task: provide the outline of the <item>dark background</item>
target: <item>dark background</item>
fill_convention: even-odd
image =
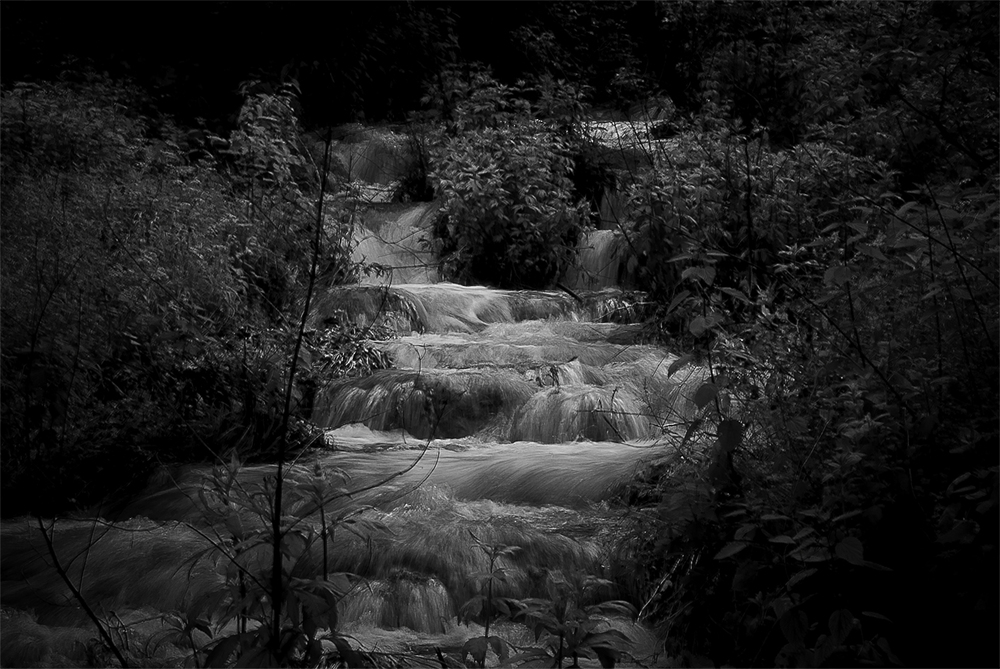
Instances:
[[[6,86],[18,80],[56,79],[64,72],[91,68],[118,78],[127,77],[151,94],[158,109],[188,124],[201,117],[221,131],[240,107],[239,83],[255,78],[273,82],[294,78],[301,84],[305,123],[405,121],[408,113],[419,108],[425,82],[448,63],[484,62],[506,84],[543,70],[592,86],[594,104],[622,103],[609,93],[609,83],[624,63],[641,61],[644,72],[682,98],[683,91],[670,76],[670,43],[657,20],[658,6],[653,2],[579,3],[521,2],[408,3],[398,2],[220,2],[68,3],[2,2],[0,79]],[[548,31],[551,47],[542,53],[527,43]]]

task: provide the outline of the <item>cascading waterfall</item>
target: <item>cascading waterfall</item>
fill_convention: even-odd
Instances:
[[[341,379],[318,392],[312,419],[328,430],[327,446],[289,468],[289,491],[315,480],[335,481],[344,489],[323,508],[329,518],[350,518],[353,530],[337,527],[326,571],[353,573],[362,580],[339,605],[340,626],[361,641],[378,642],[382,650],[449,647],[477,634],[456,624],[460,605],[478,593],[475,576],[490,565],[473,540],[518,548],[500,562],[509,578],[495,594],[516,597],[546,596],[545,581],[551,573],[604,576],[619,516],[609,501],[622,494],[645,462],[668,457],[675,438],[666,426],[693,414],[692,396],[703,375],[693,366],[669,373],[674,356],[643,342],[638,326],[606,321],[623,302],[613,286],[621,278],[619,241],[606,231],[597,233],[581,267],[569,275],[569,291],[508,291],[438,282],[428,245],[431,204],[417,204],[371,215],[359,230],[358,258],[393,266],[391,273],[358,286],[332,288],[318,295],[312,324],[319,327],[338,310],[358,324],[386,321],[401,336],[379,343],[395,366],[366,377]],[[63,520],[55,525],[55,550],[91,606],[114,612],[135,634],[153,636],[166,629],[157,612],[188,610],[226,582],[226,565],[213,560],[210,539],[219,528],[201,496],[211,465],[166,469],[144,494],[115,511],[114,520]],[[80,640],[94,636],[70,592],[53,568],[39,530],[29,521],[10,521],[2,527],[3,605],[21,610],[4,622],[2,648],[20,661],[52,665],[81,663]],[[270,465],[243,466],[238,483],[249,490],[275,473]],[[306,578],[323,572],[322,557],[314,548],[295,567]],[[243,509],[240,521],[249,526],[260,519]],[[640,628],[621,623],[637,641],[645,634]],[[300,512],[318,524],[318,508]]]
[[[416,282],[421,283],[432,283],[438,280],[430,227],[436,207],[432,202],[415,205],[375,205],[362,215],[354,234],[355,247],[352,258],[355,262],[377,264],[389,268],[388,277],[364,277],[363,282],[376,284],[386,279],[394,283]]]
[[[599,289],[613,287],[628,287],[633,279],[628,263],[630,256],[628,252],[628,242],[623,233],[617,230],[594,230],[582,238],[577,250],[577,263],[567,271],[567,281],[579,289]]]

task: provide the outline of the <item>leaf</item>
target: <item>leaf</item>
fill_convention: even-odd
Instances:
[[[728,542],[713,558],[714,559],[719,560],[728,558],[734,556],[747,547],[748,543],[740,541]]]
[[[629,602],[622,600],[609,600],[586,608],[587,614],[598,613],[609,615],[619,615],[627,617],[635,617],[638,613],[635,607]]]
[[[666,311],[667,315],[671,313],[686,299],[691,295],[691,292],[687,290],[684,290],[673,298],[668,307]]]
[[[611,648],[616,647],[616,642],[622,642],[629,643],[632,641],[626,633],[616,629],[611,629],[587,636],[587,644],[594,648],[601,646]]]
[[[879,248],[871,245],[863,244],[859,244],[857,248],[860,253],[881,261],[888,261],[888,259]]]
[[[752,304],[748,297],[741,291],[737,289],[726,287],[721,288],[722,292],[743,302],[747,304]]]
[[[840,515],[833,518],[830,522],[834,523],[849,519],[857,516],[862,514],[862,510],[854,510]]]
[[[786,612],[779,620],[779,625],[783,634],[790,643],[799,643],[803,641],[808,630],[808,618],[805,612],[793,609]]]
[[[786,589],[790,589],[806,578],[818,572],[818,570],[814,568],[808,568],[800,571],[795,574],[789,579],[785,585]]]
[[[854,275],[854,270],[851,266],[838,265],[828,268],[824,274],[824,283],[832,285],[841,286],[851,280]]]
[[[797,541],[799,541],[809,535],[815,532],[814,528],[810,527],[806,527],[799,531],[793,538]]]
[[[713,267],[707,266],[702,267],[690,267],[684,270],[681,275],[681,279],[687,279],[691,277],[698,279],[710,287],[713,283],[716,276],[716,271]]]
[[[502,662],[506,660],[508,656],[507,648],[503,641],[498,636],[490,636],[487,640],[490,646],[501,661]]]
[[[476,617],[482,612],[484,603],[486,599],[484,595],[478,595],[471,598],[462,605],[459,610],[459,617],[463,620],[470,620]]]
[[[842,644],[847,638],[858,622],[848,609],[839,609],[831,614],[829,618],[828,623],[832,638],[834,638],[837,645]]]
[[[242,541],[245,537],[245,531],[242,519],[238,512],[228,514],[226,521],[226,528],[232,537],[237,541]]]
[[[898,218],[902,217],[905,213],[919,204],[915,201],[909,201],[904,204],[895,212],[894,217]]]
[[[498,615],[510,618],[512,614],[511,604],[512,600],[501,597],[496,597],[493,602],[493,607],[497,615]]]
[[[812,545],[813,546],[801,546],[789,554],[789,557],[803,562],[812,563],[829,561],[831,557],[827,549],[824,547]]]
[[[198,619],[191,622],[191,629],[200,631],[210,638],[214,637],[213,635],[209,621],[202,619]]]
[[[794,607],[791,599],[787,596],[779,596],[771,601],[770,606],[774,611],[777,618],[781,618]]]
[[[716,312],[712,312],[703,316],[698,316],[693,320],[689,326],[689,331],[695,336],[700,336],[705,332],[713,328],[724,320],[723,316]]]
[[[838,220],[828,225],[820,231],[820,235],[825,235],[843,226],[844,224],[843,222]]]
[[[694,397],[694,401],[698,409],[702,409],[713,400],[714,400],[718,393],[718,388],[712,382],[708,382],[699,387],[695,393]]]
[[[860,540],[854,537],[847,537],[839,542],[835,548],[835,552],[836,556],[852,564],[860,566],[864,566],[863,551],[863,546]]]
[[[922,247],[927,246],[927,241],[925,238],[903,237],[897,241],[891,246],[895,249],[904,249]]]
[[[483,637],[474,637],[465,642],[462,648],[461,655],[464,664],[467,656],[471,656],[481,667],[485,662],[488,645],[487,639]]]
[[[862,615],[868,617],[879,620],[881,620],[892,623],[891,619],[879,613],[871,611],[862,611]]]
[[[949,494],[953,494],[956,489],[967,480],[972,476],[972,472],[965,472],[952,481],[948,486],[947,491]]]
[[[668,377],[694,360],[696,355],[688,353],[683,355],[673,362],[668,368]]]
[[[205,661],[205,667],[224,667],[228,665],[231,657],[239,648],[242,634],[234,634],[220,640],[211,651]]]
[[[744,524],[735,531],[734,535],[734,539],[738,541],[743,540],[751,541],[754,537],[758,528],[756,524]]]
[[[795,540],[790,537],[786,535],[779,535],[769,539],[770,542],[779,544],[794,545],[796,544]]]
[[[743,426],[740,421],[733,419],[726,419],[721,422],[718,428],[718,438],[720,449],[722,453],[728,453],[734,450],[741,444],[743,436]],[[696,394],[696,404],[697,402],[697,392]]]

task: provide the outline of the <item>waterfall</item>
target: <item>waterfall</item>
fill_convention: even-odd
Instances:
[[[621,232],[614,230],[595,230],[584,235],[578,246],[576,264],[567,271],[566,280],[569,286],[576,289],[591,290],[614,287],[631,287],[633,280],[633,270],[629,266],[630,255],[627,241]]]
[[[308,452],[288,468],[289,503],[310,527],[319,527],[319,507],[309,507],[303,491],[322,480],[342,491],[326,499],[325,518],[340,519],[327,565],[314,544],[296,559],[294,573],[303,577],[346,571],[357,581],[338,605],[340,627],[362,643],[448,649],[476,634],[456,621],[460,606],[479,593],[480,574],[491,566],[476,542],[513,547],[500,563],[507,577],[494,596],[545,597],[551,575],[606,577],[623,513],[614,504],[647,462],[671,458],[677,439],[668,425],[694,413],[692,397],[704,374],[691,365],[671,374],[668,368],[677,357],[643,341],[642,327],[625,322],[630,299],[617,288],[629,280],[627,245],[620,234],[602,229],[581,240],[580,265],[566,276],[572,291],[512,291],[440,282],[434,267],[430,225],[434,203],[376,208],[361,217],[356,232],[355,259],[390,266],[388,275],[366,279],[362,285],[330,288],[317,295],[311,325],[318,328],[338,312],[356,324],[386,323],[399,337],[377,343],[394,365],[365,377],[339,379],[318,392],[312,419],[326,430],[325,446]],[[167,628],[156,612],[198,610],[232,579],[232,569],[218,560],[211,543],[237,527],[250,528],[262,522],[249,506],[221,514],[204,494],[214,473],[211,464],[165,469],[144,493],[106,514],[114,520],[60,520],[53,529],[59,559],[92,607],[114,612],[143,639],[162,636]],[[3,652],[28,663],[81,664],[79,627],[89,624],[52,564],[38,528],[26,519],[2,525],[3,605],[21,611],[3,626]],[[276,470],[268,464],[241,467],[232,485],[249,492],[265,486]],[[652,637],[640,627],[621,620],[622,629],[640,646]],[[618,597],[613,583],[603,595]]]
[[[353,262],[376,264],[389,268],[389,273],[386,277],[377,275],[365,277],[362,281],[372,284],[391,283],[434,283],[438,281],[437,266],[431,226],[438,207],[434,202],[407,206],[393,205],[374,206],[363,214],[355,230],[353,242],[355,246],[352,257]]]

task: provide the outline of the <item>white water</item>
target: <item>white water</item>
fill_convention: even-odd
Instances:
[[[390,268],[390,274],[365,277],[363,281],[370,284],[392,283],[433,283],[438,281],[430,224],[437,208],[434,202],[416,205],[384,205],[364,213],[355,231],[355,249],[352,258],[353,262],[378,264]]]
[[[340,625],[361,642],[448,648],[477,633],[456,623],[458,607],[478,593],[475,575],[490,566],[474,540],[518,547],[514,555],[501,560],[510,578],[495,595],[544,597],[547,575],[605,576],[623,513],[613,504],[646,461],[669,457],[676,438],[665,426],[693,412],[690,398],[701,377],[695,368],[668,375],[674,356],[641,342],[641,327],[595,321],[623,302],[612,286],[619,278],[620,249],[609,235],[599,235],[572,280],[575,298],[562,291],[506,291],[438,282],[423,243],[433,205],[421,204],[371,217],[360,232],[359,255],[394,267],[386,291],[374,285],[332,289],[318,298],[315,323],[341,308],[360,324],[385,319],[403,336],[379,343],[396,367],[364,378],[342,380],[319,392],[313,419],[329,429],[326,448],[309,454],[291,469],[289,488],[293,492],[321,478],[344,488],[324,508],[329,517],[350,516],[358,531],[338,529],[326,572],[352,572],[363,580],[340,604]],[[188,610],[201,596],[226,586],[227,568],[216,560],[206,538],[219,530],[200,497],[210,465],[168,470],[141,496],[121,509],[113,525],[84,520],[59,522],[55,534],[60,559],[93,607],[104,613],[115,611],[141,638],[164,631],[159,612]],[[3,524],[3,604],[22,610],[3,627],[2,649],[23,663],[80,664],[80,629],[88,629],[83,614],[50,563],[38,530],[25,521]],[[239,472],[240,485],[252,491],[274,473],[273,466],[252,466]],[[306,578],[323,571],[321,554],[310,549],[295,569]],[[303,507],[307,525],[319,523],[316,508]],[[239,514],[247,528],[261,520],[245,509]],[[639,642],[646,633],[622,623]],[[168,643],[162,653],[184,653]]]

